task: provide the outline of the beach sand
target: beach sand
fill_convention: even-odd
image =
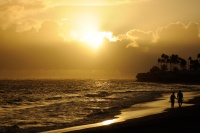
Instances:
[[[186,103],[195,104],[191,106],[187,106],[180,108],[168,109],[164,112],[156,114],[146,116],[129,120],[119,123],[113,124],[106,126],[99,127],[81,130],[77,131],[73,131],[73,133],[93,133],[91,132],[100,133],[108,133],[119,132],[124,133],[122,132],[142,133],[148,132],[161,133],[172,133],[176,132],[181,133],[192,133],[199,132],[200,126],[200,97],[197,97],[192,100],[190,100]]]
[[[158,114],[152,115],[147,116],[136,119],[129,120],[121,123],[117,123],[112,125],[94,128],[76,131],[73,131],[73,133],[114,133],[114,132],[118,133],[118,132],[122,133],[126,132],[139,133],[153,132],[154,133],[193,133],[199,132],[200,126],[200,121],[199,123],[200,117],[200,109],[199,105],[194,105],[196,106],[188,107],[183,107],[180,111],[179,109],[169,110],[166,112]],[[198,100],[200,100],[199,97]]]
[[[128,132],[139,133],[148,132],[152,132],[167,133],[172,132],[192,133],[198,131],[200,128],[200,97],[199,92],[192,93],[188,92],[184,94],[184,102],[181,108],[178,107],[177,102],[175,108],[170,108],[169,98],[170,94],[163,95],[163,97],[154,101],[136,105],[137,107],[130,108],[122,111],[121,115],[117,116],[118,118],[116,119],[105,121],[101,123],[98,123],[75,127],[63,129],[49,131],[44,133],[58,133],[62,132],[79,133],[99,133]]]

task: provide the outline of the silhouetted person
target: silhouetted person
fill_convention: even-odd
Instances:
[[[180,108],[182,105],[183,97],[183,93],[181,91],[180,89],[177,95],[178,103]]]
[[[171,107],[174,108],[175,98],[176,100],[175,93],[173,91],[170,97]]]

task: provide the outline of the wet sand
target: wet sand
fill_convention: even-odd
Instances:
[[[176,101],[175,108],[170,108],[169,98],[170,94],[166,94],[161,98],[154,101],[135,105],[128,109],[122,111],[121,115],[116,116],[117,118],[106,121],[99,123],[92,124],[81,126],[56,130],[49,131],[44,133],[59,133],[63,132],[78,133],[100,133],[105,132],[103,133],[112,132],[132,132],[136,133],[147,132],[163,132],[161,133],[170,132],[180,132],[184,133],[189,132],[194,132],[199,130],[200,110],[200,93],[198,92],[192,93],[194,92],[184,92],[184,102],[182,107],[178,109],[178,105]]]

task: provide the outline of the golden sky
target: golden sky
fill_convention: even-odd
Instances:
[[[190,55],[195,59],[200,50],[200,32],[199,28],[200,20],[200,1],[198,0],[30,0],[0,0],[0,79],[13,78],[15,79],[20,78],[133,78],[139,72],[147,72],[154,65],[156,65],[158,59],[162,53],[170,55],[177,54],[187,60]]]

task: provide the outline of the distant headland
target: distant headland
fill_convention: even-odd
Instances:
[[[172,83],[177,83],[196,84],[200,84],[200,54],[199,52],[196,59],[192,59],[192,57],[189,57],[187,62],[185,59],[184,59],[175,54],[173,54],[169,56],[165,54],[162,54],[160,58],[158,58],[158,61],[157,66],[153,66],[147,73],[138,73],[136,76],[136,81],[141,82],[153,82]]]

